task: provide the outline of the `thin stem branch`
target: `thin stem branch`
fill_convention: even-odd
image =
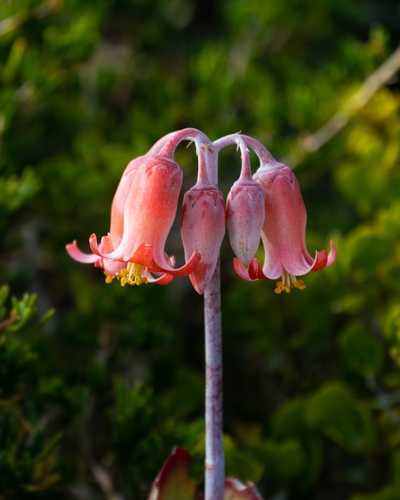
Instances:
[[[184,128],[186,129],[179,130],[169,134],[166,136],[168,139],[159,152],[162,155],[172,158],[178,145],[185,140],[191,141],[195,141],[197,146],[200,138],[203,143],[209,145],[211,148],[211,142],[205,134],[199,130],[194,128]]]
[[[400,67],[400,45],[391,56],[369,76],[368,76],[355,93],[347,102],[343,108],[335,113],[320,129],[300,140],[295,148],[287,157],[282,161],[293,168],[297,166],[306,154],[316,151],[329,141],[345,127],[351,117],[364,106],[379,89],[391,80]]]
[[[220,271],[219,259],[214,274],[204,293],[205,344],[206,384],[205,409],[206,431],[205,487],[205,500],[223,500],[224,492],[224,458],[222,420],[223,412],[222,403],[223,399],[222,374],[222,339],[221,316]]]

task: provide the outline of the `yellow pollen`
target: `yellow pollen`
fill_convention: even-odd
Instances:
[[[140,285],[148,282],[148,278],[144,275],[148,269],[137,263],[128,262],[126,269],[122,269],[118,274],[117,272],[115,276],[120,282],[121,286],[125,286],[126,284],[133,285]],[[111,283],[115,277],[107,275],[106,279],[106,283]]]
[[[282,281],[278,281],[276,284],[275,293],[280,294],[284,291],[287,293],[289,293],[292,287],[302,290],[306,288],[306,286],[303,281],[304,280],[299,280],[293,275],[284,270],[282,276]]]
[[[148,270],[142,266],[142,265],[130,262],[129,262],[126,269],[121,270],[116,276],[120,281],[122,287],[127,284],[132,285],[140,285],[148,282],[147,278],[143,275],[143,271]]]

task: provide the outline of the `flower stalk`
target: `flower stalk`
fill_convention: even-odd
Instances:
[[[205,500],[222,500],[224,495],[225,470],[224,465],[223,436],[223,384],[222,361],[222,337],[221,314],[220,271],[219,258],[214,273],[204,292],[205,349],[205,361],[206,383],[205,406],[206,440],[205,475]]]

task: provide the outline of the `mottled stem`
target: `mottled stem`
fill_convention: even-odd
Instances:
[[[220,265],[219,260],[214,273],[204,293],[205,341],[206,385],[205,408],[206,432],[205,484],[204,500],[223,500],[224,492],[224,463],[222,418],[223,414],[222,403],[222,341],[221,318],[220,271]]]

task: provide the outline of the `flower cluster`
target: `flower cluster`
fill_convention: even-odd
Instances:
[[[203,293],[216,268],[221,244],[227,227],[232,248],[235,254],[234,269],[241,278],[248,281],[261,279],[272,280],[280,278],[275,289],[276,293],[289,292],[292,286],[302,290],[305,286],[297,277],[333,264],[337,251],[332,241],[329,255],[325,250],[317,251],[313,259],[305,246],[306,212],[297,179],[288,167],[276,161],[262,145],[251,137],[238,134],[227,136],[212,143],[201,131],[191,128],[169,134],[158,141],[146,154],[131,161],[125,169],[112,203],[110,231],[99,243],[94,233],[89,238],[91,254],[82,253],[75,241],[65,247],[72,258],[83,263],[91,263],[105,271],[107,283],[117,278],[121,284],[137,285],[149,282],[169,284],[175,276],[188,276],[197,292]],[[199,164],[197,184],[184,194],[181,219],[181,234],[186,263],[181,267],[176,267],[174,257],[166,254],[165,244],[175,218],[183,179],[183,172],[173,158],[176,148],[185,139],[195,143]],[[217,185],[217,160],[219,150],[234,143],[241,151],[242,165],[240,176],[231,188],[225,204],[223,196]],[[251,173],[248,147],[252,148],[258,156],[261,164],[255,174]],[[256,256],[261,239],[264,250],[264,261],[262,266]]]

